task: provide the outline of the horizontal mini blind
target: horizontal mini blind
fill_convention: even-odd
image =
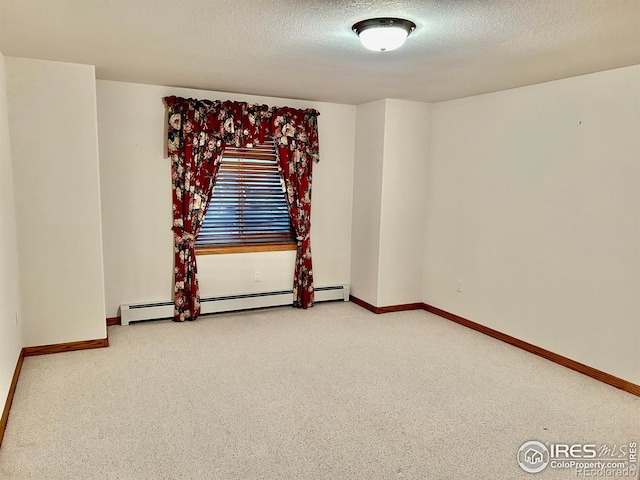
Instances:
[[[231,147],[226,148],[220,167],[212,198],[195,246],[213,246],[247,244],[267,244],[296,242],[292,229],[283,187],[278,170],[273,141],[263,145],[242,149]]]

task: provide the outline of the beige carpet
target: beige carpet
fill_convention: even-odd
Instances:
[[[640,399],[629,394],[422,311],[375,315],[351,303],[324,303],[306,311],[281,308],[204,317],[194,323],[151,322],[109,329],[111,348],[26,358],[0,455],[0,477],[4,480],[143,479],[459,479],[576,478],[573,472],[548,469],[536,475],[524,473],[516,463],[517,450],[524,441],[621,443],[640,439]]]

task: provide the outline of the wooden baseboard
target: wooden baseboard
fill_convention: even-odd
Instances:
[[[106,325],[108,326],[121,325],[121,317],[108,317],[110,318],[106,318]]]
[[[620,389],[637,396],[640,396],[640,386],[625,380],[563,356],[524,341],[485,326],[451,313],[425,303],[423,309],[425,310],[469,328],[502,341],[563,366]]]
[[[415,310],[419,310],[423,308],[421,303],[411,303],[407,304],[403,304],[383,307],[378,307],[378,313],[390,313],[395,312]]]
[[[349,299],[350,301],[372,312],[377,314],[382,312],[378,312],[378,307],[376,307],[350,294]]]
[[[374,313],[379,314],[395,312],[422,309],[422,303],[414,303],[397,305],[381,307],[376,307],[350,294],[350,301]]]
[[[13,400],[17,384],[21,369],[23,364],[24,354],[23,350],[21,350],[20,354],[19,354],[13,377],[11,382],[10,387],[0,421],[0,445],[1,447],[9,415],[10,410]]]
[[[74,351],[80,350],[109,347],[108,337],[103,339],[101,339],[82,341],[63,343],[40,346],[27,347],[23,348],[23,354],[25,357]]]
[[[504,342],[578,372],[602,382],[640,397],[640,385],[638,385],[555,353],[472,321],[425,303],[416,303],[384,307],[376,307],[355,297],[350,296],[351,301],[376,314],[410,310],[424,310]]]

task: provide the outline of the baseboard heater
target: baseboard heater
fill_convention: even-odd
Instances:
[[[204,298],[201,298],[201,315],[241,310],[290,305],[293,303],[293,291],[289,290],[265,292]],[[159,302],[140,304],[120,305],[121,325],[128,325],[132,322],[172,318],[174,314],[174,305],[172,301]],[[344,285],[335,286],[315,287],[315,302],[340,300],[349,301],[349,285]]]

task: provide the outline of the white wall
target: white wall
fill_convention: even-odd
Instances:
[[[355,115],[355,106],[136,84],[97,80],[98,112],[107,316],[115,316],[121,304],[172,299],[173,262],[170,163],[166,156],[166,121],[163,97],[172,95],[202,99],[243,101],[301,108],[316,108],[319,112],[320,162],[314,165],[311,238],[315,285],[349,284]],[[287,289],[292,288],[295,251],[217,255],[200,255],[197,259],[201,296],[207,296]],[[254,282],[254,270],[261,271],[262,282]]]
[[[19,313],[20,298],[19,293],[16,228],[12,166],[11,157],[6,92],[5,59],[0,52],[0,410],[3,406],[8,393],[13,375],[22,346],[22,338],[21,329],[16,317]]]
[[[354,184],[353,189],[353,208],[351,254],[351,294],[373,305],[378,305],[378,291],[380,236],[380,213],[382,198],[382,180],[384,149],[385,101],[381,100],[357,106],[356,119],[355,152]]]
[[[397,305],[422,301],[423,266],[422,255],[424,247],[427,169],[428,163],[430,120],[430,105],[425,103],[388,99],[385,102],[385,126],[383,172],[382,177],[382,197],[380,215],[380,250],[378,296],[378,306]]]
[[[428,303],[640,385],[640,65],[434,105],[426,216],[424,300]],[[463,293],[456,293],[456,280],[464,280]]]
[[[425,241],[425,203],[430,121],[430,104],[390,99],[386,99],[357,106],[352,250],[351,289],[353,296],[379,307],[418,302],[422,299],[423,250]]]
[[[6,58],[7,86],[18,234],[23,333],[26,346],[106,338],[103,273],[94,67],[90,66],[19,58]]]

